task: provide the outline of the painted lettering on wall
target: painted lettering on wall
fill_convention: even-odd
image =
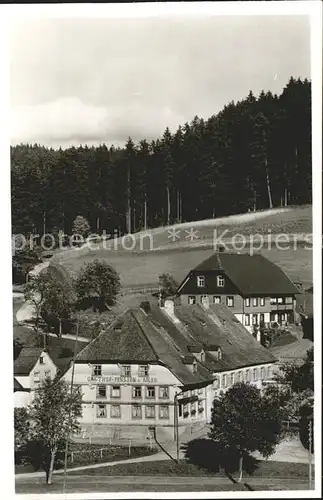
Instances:
[[[88,382],[92,383],[100,383],[98,384],[109,383],[129,384],[134,383],[157,383],[157,378],[151,377],[142,377],[128,376],[113,375],[109,376],[95,376],[89,377],[87,378]]]

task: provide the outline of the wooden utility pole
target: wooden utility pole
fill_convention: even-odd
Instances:
[[[309,447],[308,455],[309,461],[309,489],[312,489],[312,421],[313,420],[309,419],[308,425],[308,429]]]

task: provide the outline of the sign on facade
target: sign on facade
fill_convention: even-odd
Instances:
[[[87,381],[95,385],[95,383],[100,384],[108,383],[129,384],[134,383],[138,384],[151,383],[157,383],[157,378],[151,377],[122,376],[118,375],[111,375],[109,376],[96,376],[88,377]]]

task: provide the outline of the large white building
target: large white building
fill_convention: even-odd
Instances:
[[[238,381],[246,381],[261,386],[264,380],[270,379],[275,358],[257,342],[226,307],[219,305],[206,306],[195,305],[191,307],[177,306],[171,301],[166,301],[164,307],[150,304],[142,308],[128,310],[77,355],[75,363],[73,384],[81,389],[83,400],[83,413],[80,421],[83,435],[114,436],[148,434],[149,427],[154,426],[161,432],[172,433],[176,422],[181,429],[210,421],[212,404],[214,397]],[[70,367],[64,377],[71,382],[72,371]]]

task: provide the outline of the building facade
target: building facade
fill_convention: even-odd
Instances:
[[[221,304],[226,306],[246,328],[251,333],[255,326],[263,325],[268,326],[272,323],[283,325],[295,322],[295,311],[296,297],[299,291],[286,275],[275,265],[260,255],[218,253],[203,262],[189,273],[177,290],[177,295],[182,305],[202,304],[204,300],[212,304]]]
[[[151,304],[145,309],[140,308],[128,310],[76,356],[73,385],[78,387],[82,395],[82,416],[80,420],[83,436],[128,437],[148,437],[152,425],[161,436],[171,436],[176,425],[180,430],[209,423],[214,397],[229,389],[235,382],[244,381],[260,386],[272,377],[275,358],[253,338],[226,307],[218,305],[207,308],[196,305],[191,308],[177,306],[171,301],[166,301],[163,307]],[[65,373],[65,379],[71,382],[72,368]]]

